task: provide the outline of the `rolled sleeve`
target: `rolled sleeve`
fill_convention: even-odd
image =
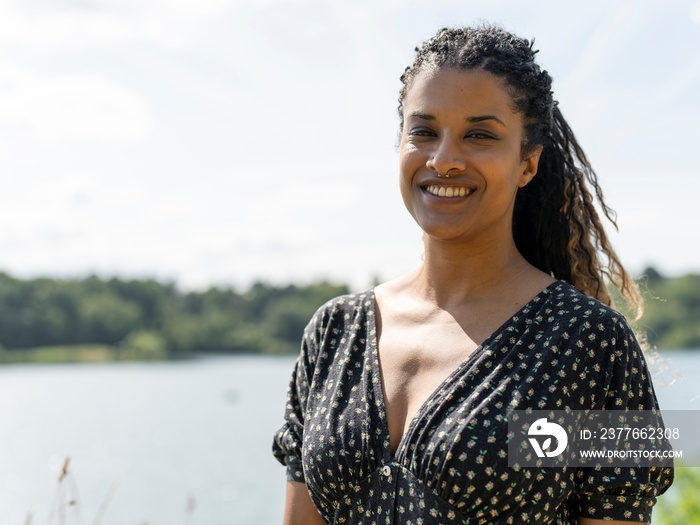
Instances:
[[[285,423],[276,433],[273,440],[272,451],[276,459],[281,463],[287,466],[287,479],[291,481],[304,482],[302,459],[303,427],[305,399],[304,392],[308,390],[308,385],[305,381],[303,371],[300,370],[303,354],[297,360],[287,392],[285,415]]]
[[[620,468],[604,467],[578,470],[577,481],[580,488],[574,501],[573,510],[575,516],[606,520],[637,521],[651,523],[652,509],[658,495],[664,492],[673,480],[673,468],[651,467]]]
[[[317,349],[316,327],[319,313],[307,324],[302,341],[301,351],[294,368],[287,392],[284,418],[285,422],[274,436],[272,447],[273,454],[278,461],[287,466],[287,479],[291,481],[305,482],[303,470],[302,452],[304,431],[304,426],[311,379],[313,375]]]
[[[659,495],[664,493],[673,482],[673,460],[669,458],[663,466],[651,467],[618,467],[598,466],[579,469],[576,474],[576,493],[572,510],[575,516],[604,520],[636,521],[650,523],[653,508]],[[606,366],[606,392],[603,409],[612,410],[652,411],[658,413],[659,407],[649,372],[641,349],[632,331],[621,318],[615,328],[614,347]],[[664,450],[672,450],[669,441],[661,440],[653,447]]]

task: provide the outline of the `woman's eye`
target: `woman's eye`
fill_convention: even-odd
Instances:
[[[420,128],[422,129],[416,129],[410,130],[409,135],[414,136],[433,136],[434,132],[428,129],[424,129]]]
[[[472,132],[467,135],[467,138],[484,139],[493,139],[495,138],[491,135],[486,133],[478,132]]]

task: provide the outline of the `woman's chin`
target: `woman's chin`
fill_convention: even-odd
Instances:
[[[440,224],[438,225],[420,225],[427,239],[445,242],[465,242],[469,240],[469,230],[457,225],[451,225]]]

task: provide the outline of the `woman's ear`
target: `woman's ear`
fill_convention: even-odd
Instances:
[[[538,144],[533,146],[527,156],[522,160],[522,170],[521,179],[519,185],[521,188],[527,185],[537,173],[539,160],[543,149],[542,145]]]

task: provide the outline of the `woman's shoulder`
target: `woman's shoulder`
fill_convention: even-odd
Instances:
[[[581,333],[586,333],[591,340],[597,339],[605,333],[613,341],[618,338],[627,339],[635,337],[633,331],[624,315],[613,307],[604,303],[597,299],[589,296],[564,280],[557,282],[552,290],[548,306],[549,313],[557,320],[560,329],[564,329],[566,334]]]
[[[551,296],[551,302],[553,307],[563,311],[574,313],[578,314],[585,318],[593,317],[597,319],[606,320],[613,323],[621,322],[626,323],[625,316],[613,307],[604,303],[599,300],[584,293],[577,288],[566,281],[561,280],[554,284]]]
[[[341,295],[329,300],[319,307],[306,326],[304,330],[302,341],[302,354],[308,362],[308,366],[315,367],[318,356],[325,356],[334,355],[339,345],[354,336],[358,336],[365,340],[370,336],[374,325],[373,288],[365,291]]]
[[[345,294],[336,297],[329,300],[318,308],[307,325],[306,331],[313,330],[324,330],[331,326],[337,328],[341,325],[355,324],[359,317],[365,317],[373,315],[374,288],[363,291]]]

